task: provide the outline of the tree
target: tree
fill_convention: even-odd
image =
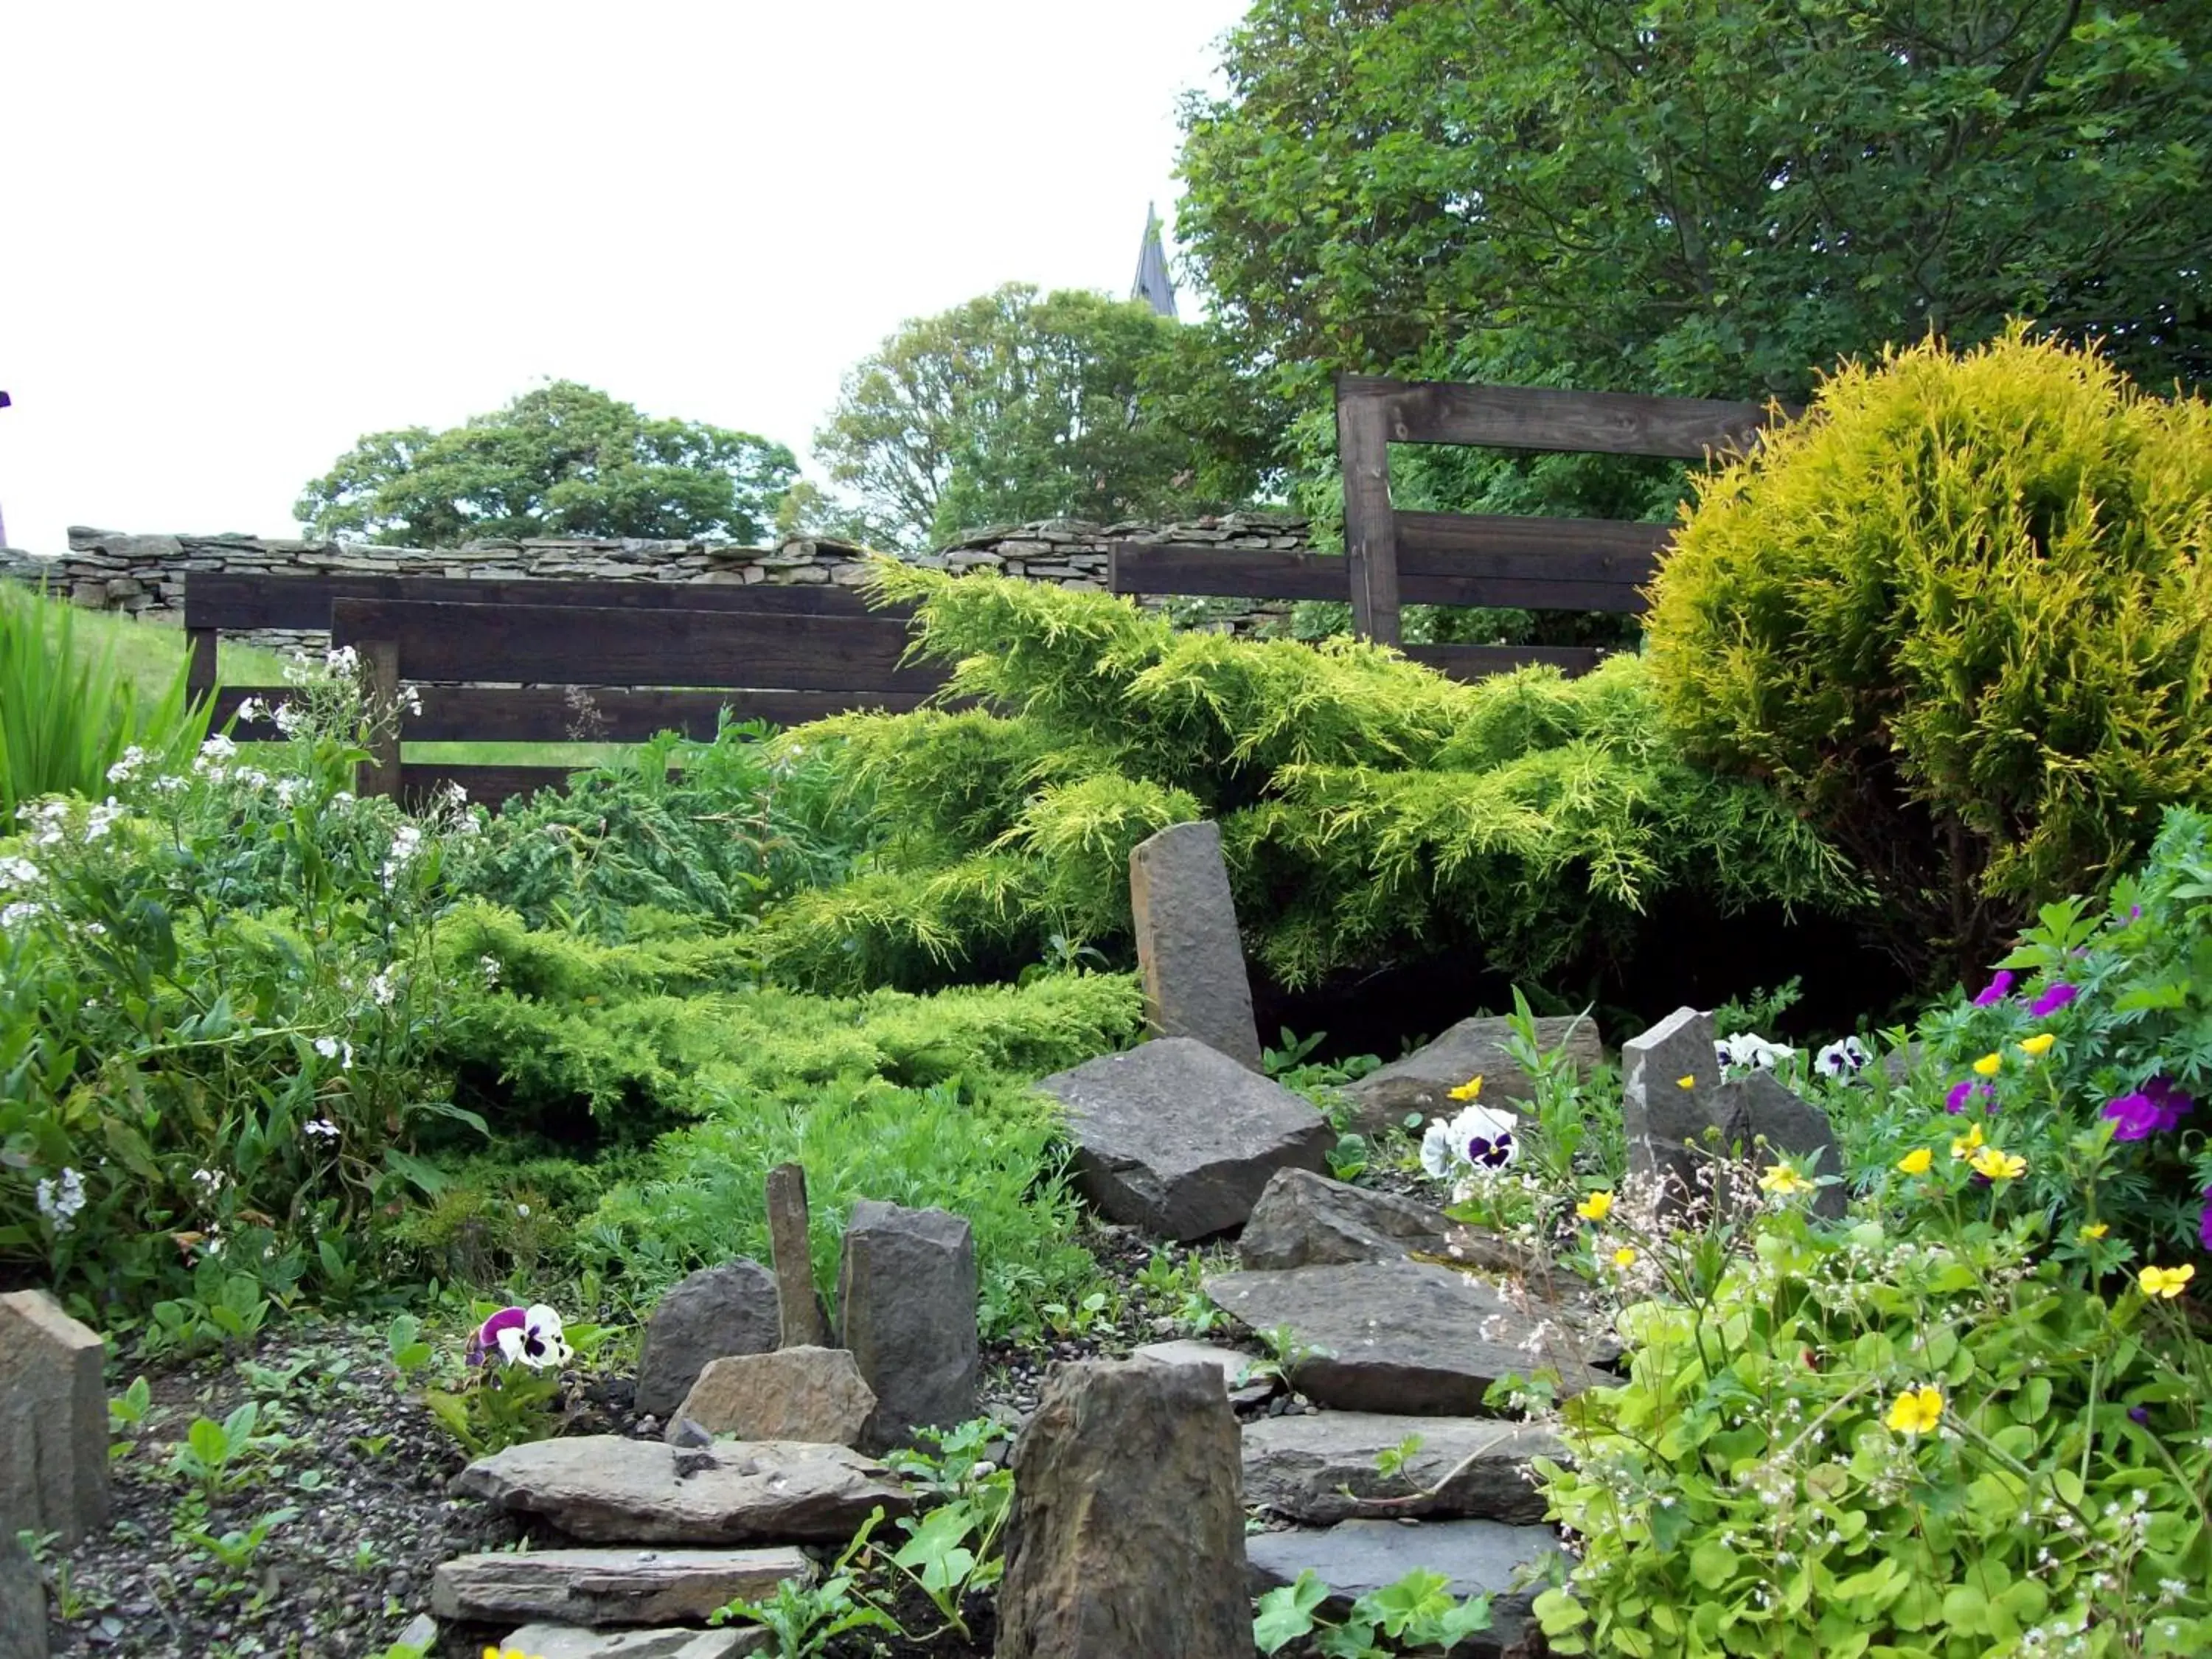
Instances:
[[[1250,356],[1295,374],[1301,365],[1701,395],[1802,397],[1835,360],[1939,331],[1960,346],[1992,337],[2016,313],[2071,337],[2102,337],[2109,356],[2149,385],[2200,384],[2212,370],[2212,9],[2194,0],[2153,0],[2113,11],[2067,0],[1259,0],[1225,51],[1226,95],[1187,104],[1178,240]]]
[[[295,514],[315,535],[360,537],[389,545],[451,546],[472,538],[561,536],[756,541],[769,529],[799,469],[788,448],[751,434],[691,422],[647,418],[633,406],[573,381],[555,381],[521,395],[501,410],[439,433],[420,427],[366,435],[323,477],[307,485]]]
[[[1188,433],[1164,410],[1204,401],[1219,377],[1194,358],[1185,330],[1143,305],[1076,290],[1042,295],[1030,285],[1010,284],[936,316],[909,321],[847,375],[831,416],[814,441],[833,481],[857,495],[866,525],[878,538],[902,548],[944,544],[966,526],[1063,515],[1110,520],[1235,502],[1257,484],[1259,468],[1227,428]]]

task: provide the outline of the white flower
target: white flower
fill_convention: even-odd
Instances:
[[[236,744],[226,736],[217,733],[210,735],[202,744],[200,753],[203,757],[211,760],[226,760],[234,757],[238,751]]]
[[[422,834],[420,828],[413,824],[403,824],[396,830],[388,857],[382,866],[380,872],[382,882],[387,890],[393,885],[397,878],[419,853]]]
[[[397,704],[401,710],[410,714],[419,715],[422,712],[422,704],[419,690],[412,684],[402,686],[397,696]]]
[[[62,840],[69,810],[68,802],[59,798],[34,804],[27,804],[19,807],[16,817],[32,826],[29,832],[33,846],[57,846]]]
[[[308,716],[288,701],[276,705],[272,713],[271,717],[280,733],[288,738],[295,736],[308,726]]]
[[[27,887],[39,881],[41,874],[36,866],[21,857],[0,856],[0,887]]]
[[[1796,1051],[1789,1046],[1775,1043],[1755,1034],[1738,1032],[1715,1042],[1717,1060],[1723,1066],[1735,1066],[1757,1069],[1771,1069],[1793,1056]]]
[[[392,970],[388,969],[372,976],[368,988],[371,997],[378,1006],[386,1007],[392,1006],[397,995],[396,986],[391,975]]]
[[[318,1119],[303,1125],[303,1131],[306,1134],[320,1138],[333,1139],[339,1137],[341,1131],[336,1124],[326,1119]]]
[[[125,811],[111,795],[103,805],[92,807],[88,814],[83,839],[88,844],[103,838],[115,822],[125,815]]]
[[[56,1236],[67,1232],[86,1201],[82,1176],[74,1168],[64,1167],[58,1180],[43,1178],[36,1183],[36,1206]]]
[[[339,1059],[342,1070],[349,1070],[353,1063],[353,1049],[349,1042],[326,1036],[315,1039],[313,1045],[318,1054],[325,1059]]]
[[[134,744],[127,747],[117,762],[107,768],[106,777],[111,783],[121,783],[130,779],[149,758],[146,751],[140,746]]]
[[[495,957],[487,954],[480,957],[478,965],[483,974],[485,985],[489,988],[496,987],[500,981],[501,969],[501,963]]]
[[[292,805],[306,786],[304,780],[291,775],[277,779],[275,792],[279,804],[287,806]]]
[[[1856,1036],[1846,1036],[1821,1048],[1817,1052],[1814,1061],[1815,1069],[1822,1075],[1832,1078],[1854,1074],[1870,1063],[1871,1055]]]
[[[211,1200],[228,1183],[228,1175],[203,1168],[194,1170],[191,1180],[201,1188],[204,1198]]]
[[[1471,1103],[1451,1119],[1434,1119],[1425,1135],[1420,1155],[1423,1168],[1432,1176],[1442,1180],[1465,1168],[1490,1171],[1508,1167],[1517,1159],[1516,1118],[1513,1115]]]
[[[20,901],[0,908],[0,928],[12,928],[41,914],[44,907],[35,902]]]
[[[180,776],[165,775],[154,780],[153,787],[158,792],[163,793],[175,793],[186,787],[186,780]]]
[[[521,1327],[510,1325],[498,1330],[495,1338],[501,1355],[508,1361],[537,1369],[565,1364],[574,1352],[563,1339],[562,1322],[556,1311],[547,1304],[536,1304],[526,1310]]]
[[[466,788],[457,781],[448,781],[444,787],[442,795],[447,804],[456,808],[465,805],[468,798]]]
[[[519,1218],[527,1219],[531,1213],[529,1206],[526,1203],[518,1202],[515,1206],[516,1212]]]
[[[241,702],[235,712],[237,720],[241,722],[252,723],[265,718],[267,712],[266,706],[257,697],[249,697]]]
[[[325,669],[332,674],[355,676],[359,672],[360,663],[358,653],[355,647],[349,646],[327,651],[325,654]]]

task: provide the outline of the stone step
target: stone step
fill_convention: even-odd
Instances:
[[[1450,1267],[1404,1260],[1224,1274],[1206,1280],[1206,1295],[1254,1333],[1285,1327],[1303,1350],[1288,1367],[1292,1385],[1317,1404],[1341,1410],[1448,1416],[1476,1416],[1491,1384],[1504,1376],[1556,1370],[1562,1399],[1611,1379],[1592,1367],[1620,1352],[1611,1337],[1585,1337],[1566,1313],[1507,1295]]]
[[[1567,1449],[1548,1428],[1501,1419],[1328,1411],[1256,1419],[1243,1431],[1243,1492],[1244,1502],[1311,1525],[1325,1526],[1354,1517],[1461,1517],[1523,1524],[1542,1522],[1547,1504],[1528,1474],[1531,1458],[1565,1459]],[[1399,1474],[1386,1478],[1377,1472],[1376,1458],[1416,1435],[1422,1443]],[[1435,1495],[1409,1504],[1388,1502],[1432,1488]]]
[[[1190,1340],[1174,1340],[1140,1346],[1132,1352],[1131,1358],[1158,1364],[1210,1365],[1221,1371],[1232,1407],[1249,1407],[1259,1406],[1279,1391],[1280,1382],[1271,1374],[1244,1381],[1246,1374],[1259,1356],[1206,1342]]]
[[[593,1627],[656,1625],[672,1620],[701,1620],[732,1599],[757,1600],[773,1595],[781,1580],[814,1583],[816,1566],[800,1550],[788,1547],[731,1550],[643,1549],[564,1549],[485,1553],[445,1562],[433,1574],[432,1611],[440,1619],[487,1622],[521,1619]],[[540,1650],[528,1643],[510,1643],[533,1655]]]
[[[1454,1659],[1518,1659],[1542,1650],[1530,1610],[1535,1591],[1513,1589],[1517,1570],[1560,1552],[1551,1528],[1473,1519],[1413,1522],[1350,1519],[1322,1530],[1299,1529],[1251,1535],[1247,1540],[1248,1583],[1253,1596],[1294,1581],[1309,1568],[1330,1586],[1333,1593],[1325,1607],[1340,1614],[1361,1595],[1395,1583],[1411,1571],[1420,1569],[1444,1575],[1451,1594],[1459,1598],[1486,1593],[1493,1595],[1492,1628],[1453,1650]]]
[[[677,1627],[617,1632],[600,1631],[556,1623],[534,1623],[514,1631],[501,1643],[500,1652],[518,1651],[537,1659],[729,1659],[764,1650],[771,1640],[770,1633],[760,1626],[732,1627],[708,1631]]]

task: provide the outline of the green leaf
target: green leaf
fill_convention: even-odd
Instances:
[[[1291,1641],[1310,1634],[1315,1626],[1314,1613],[1329,1595],[1328,1586],[1308,1568],[1292,1585],[1281,1586],[1264,1593],[1259,1600],[1254,1626],[1254,1640],[1264,1654],[1273,1655]]]

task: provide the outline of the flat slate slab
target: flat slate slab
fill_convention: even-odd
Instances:
[[[1248,1580],[1252,1595],[1293,1582],[1309,1567],[1332,1588],[1332,1597],[1324,1606],[1340,1613],[1360,1595],[1390,1584],[1417,1568],[1443,1574],[1456,1598],[1486,1593],[1492,1595],[1492,1627],[1453,1650],[1454,1659],[1515,1659],[1540,1650],[1530,1611],[1534,1592],[1511,1589],[1517,1568],[1560,1552],[1556,1538],[1547,1526],[1513,1526],[1486,1520],[1434,1521],[1409,1525],[1390,1521],[1351,1520],[1323,1530],[1302,1529],[1253,1534],[1247,1539]]]
[[[1565,1444],[1548,1429],[1507,1419],[1428,1417],[1325,1410],[1316,1413],[1259,1419],[1243,1426],[1243,1501],[1310,1525],[1326,1526],[1350,1518],[1476,1518],[1532,1525],[1545,1519],[1546,1502],[1527,1474],[1532,1457],[1565,1458]],[[1398,1474],[1386,1479],[1376,1472],[1377,1456],[1416,1435],[1422,1443]],[[1400,1500],[1433,1489],[1432,1498],[1370,1506],[1362,1499]]]
[[[431,1608],[438,1618],[483,1623],[522,1619],[587,1626],[655,1625],[675,1620],[700,1620],[732,1599],[769,1597],[784,1578],[812,1583],[815,1564],[794,1547],[734,1550],[605,1548],[490,1552],[447,1561],[434,1570]],[[541,1650],[528,1643],[509,1643],[535,1655]]]
[[[603,1435],[547,1440],[513,1447],[471,1464],[452,1484],[456,1493],[486,1499],[512,1511],[541,1515],[565,1533],[589,1542],[711,1545],[847,1541],[878,1504],[892,1517],[911,1511],[912,1497],[880,1464],[844,1447],[792,1442],[728,1442],[696,1449]]]
[[[1483,1394],[1501,1376],[1556,1370],[1562,1399],[1609,1380],[1586,1362],[1618,1350],[1614,1345],[1596,1350],[1561,1312],[1526,1308],[1489,1286],[1448,1267],[1410,1260],[1224,1274],[1205,1281],[1207,1296],[1255,1333],[1288,1326],[1296,1341],[1311,1350],[1289,1368],[1291,1384],[1319,1405],[1337,1409],[1434,1416],[1475,1416],[1484,1412]]]
[[[1257,1405],[1279,1391],[1279,1384],[1271,1374],[1247,1382],[1243,1380],[1259,1356],[1201,1341],[1185,1339],[1143,1345],[1132,1351],[1131,1358],[1158,1364],[1210,1365],[1221,1370],[1232,1407]]]
[[[1508,1105],[1532,1098],[1534,1081],[1507,1053],[1510,1024],[1504,1018],[1483,1016],[1461,1020],[1422,1049],[1376,1070],[1347,1087],[1358,1111],[1354,1126],[1367,1134],[1401,1125],[1407,1115],[1418,1113],[1424,1121],[1457,1109],[1449,1093],[1479,1075],[1483,1078],[1482,1103]],[[1539,1047],[1547,1051],[1564,1047],[1585,1074],[1603,1060],[1602,1046],[1595,1022],[1585,1016],[1542,1017],[1534,1022]]]
[[[1075,1146],[1074,1171],[1079,1189],[1106,1217],[1162,1237],[1190,1242],[1243,1226],[1274,1171],[1292,1167],[1320,1171],[1336,1138],[1327,1121],[1310,1103],[1194,1038],[1166,1036],[1046,1078],[1037,1086],[1060,1103]]]
[[[711,1632],[683,1627],[609,1632],[555,1623],[533,1623],[510,1632],[500,1644],[500,1652],[519,1651],[536,1659],[724,1659],[763,1650],[772,1638],[763,1627],[735,1626]]]

